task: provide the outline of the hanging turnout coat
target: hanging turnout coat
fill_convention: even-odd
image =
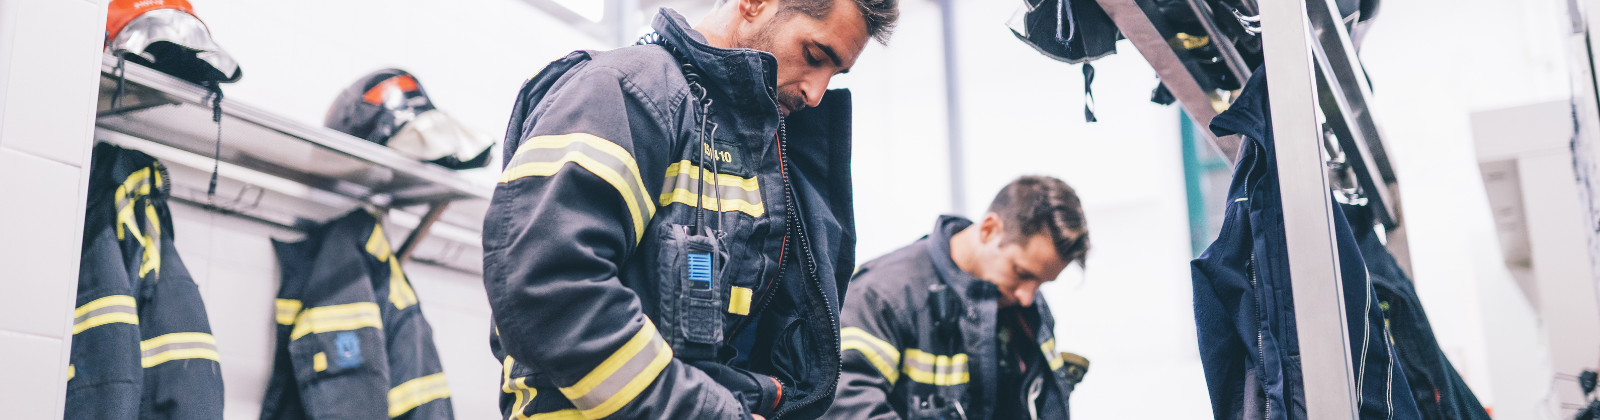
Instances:
[[[310,230],[305,240],[290,243],[273,240],[282,277],[277,303],[277,346],[273,370],[262,408],[261,420],[378,419],[432,420],[453,418],[450,396],[429,325],[422,315],[420,304],[376,218],[362,209]]]
[[[653,43],[600,52],[580,50],[552,63],[525,84],[513,110],[504,145],[505,167],[484,223],[484,281],[493,312],[492,349],[503,364],[501,405],[504,417],[732,419],[758,414],[770,419],[815,419],[829,406],[839,372],[838,303],[855,260],[850,179],[850,113],[848,92],[828,92],[820,106],[780,118],[775,98],[776,59],[765,51],[714,48],[677,13],[665,8],[655,20]],[[695,71],[694,90],[683,70]]]
[[[1212,120],[1212,131],[1219,136],[1240,134],[1244,141],[1228,194],[1224,222],[1217,240],[1192,264],[1194,307],[1202,362],[1216,420],[1250,419],[1297,420],[1306,418],[1304,390],[1286,243],[1265,72],[1258,68],[1230,109]],[[1361,419],[1421,419],[1392,342],[1360,250],[1339,206],[1332,207],[1345,303],[1355,390]]]
[[[219,359],[200,292],[175,250],[173,226],[167,203],[171,183],[162,164],[146,154],[102,143],[95,146],[92,157],[70,360],[65,419],[216,419],[222,416],[224,395]]]

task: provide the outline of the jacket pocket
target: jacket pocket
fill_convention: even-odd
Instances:
[[[726,282],[722,279],[728,257],[714,237],[692,233],[688,225],[663,224],[661,264],[662,297],[672,296],[677,298],[663,303],[663,307],[677,310],[662,311],[669,317],[676,311],[676,318],[663,323],[676,324],[666,329],[677,333],[679,340],[669,340],[675,347],[678,357],[685,359],[714,359],[723,338],[723,313],[726,307]]]

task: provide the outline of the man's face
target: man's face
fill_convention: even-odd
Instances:
[[[852,67],[869,38],[865,22],[860,12],[851,0],[831,0],[835,3],[825,19],[817,19],[797,11],[775,10],[773,16],[750,23],[755,27],[735,38],[735,46],[765,51],[772,54],[777,60],[777,94],[780,114],[786,116],[795,111],[819,104],[832,76],[846,72]],[[765,7],[782,8],[780,3],[768,3]]]
[[[995,284],[1000,291],[999,302],[1000,307],[1020,306],[1029,307],[1039,286],[1058,277],[1068,264],[1057,255],[1054,244],[1046,231],[1036,234],[1023,241],[1007,241],[997,214],[991,213],[979,224],[978,271],[970,274]]]

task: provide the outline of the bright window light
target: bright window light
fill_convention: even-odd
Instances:
[[[600,22],[604,16],[605,12],[605,0],[552,0],[556,3],[592,22]]]

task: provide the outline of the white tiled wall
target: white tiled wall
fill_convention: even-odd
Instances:
[[[0,0],[0,180],[0,231],[0,287],[8,292],[0,311],[0,379],[0,407],[6,407],[6,418],[60,418],[64,404],[67,357],[70,345],[70,324],[78,268],[77,259],[85,199],[83,193],[92,127],[100,36],[103,32],[105,2],[96,0]]]

